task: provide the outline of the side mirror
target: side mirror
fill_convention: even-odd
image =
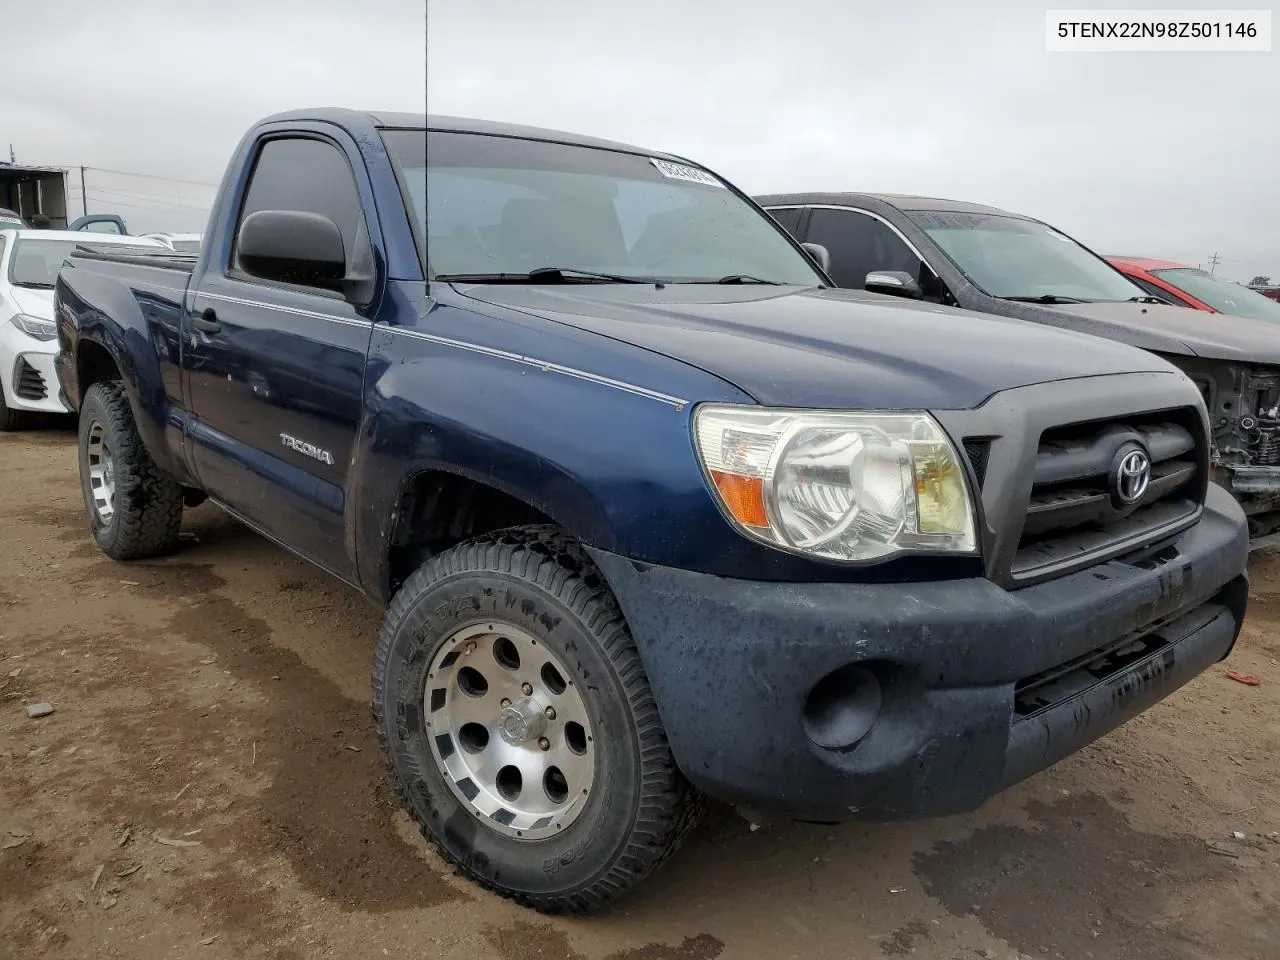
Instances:
[[[908,273],[903,271],[874,271],[867,274],[864,285],[867,291],[888,294],[913,299],[919,299],[923,296],[918,281]]]
[[[76,219],[69,224],[67,229],[71,231],[78,231],[111,234],[124,236],[128,235],[127,228],[123,219],[117,215],[107,214],[86,215]]]
[[[289,210],[262,210],[249,215],[242,223],[238,235],[236,252],[240,267],[252,276],[271,281],[338,290],[346,276],[346,253],[341,232],[333,221],[320,214]]]
[[[824,273],[829,273],[830,267],[830,254],[827,248],[820,244],[805,242],[800,245],[813,256],[820,266]]]

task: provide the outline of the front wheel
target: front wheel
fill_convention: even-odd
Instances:
[[[700,818],[703,802],[674,764],[638,654],[615,601],[582,549],[554,528],[530,526],[464,543],[434,558],[408,580],[396,596],[379,635],[373,679],[375,717],[396,790],[428,839],[472,880],[526,905],[547,913],[588,913],[600,909],[653,872],[681,843]]]
[[[27,412],[13,409],[6,402],[3,384],[0,384],[0,432],[9,432],[23,429],[27,424]]]
[[[79,458],[83,497],[95,541],[110,558],[121,561],[137,560],[168,552],[179,542],[183,505],[182,489],[174,479],[160,470],[149,455],[137,430],[127,398],[118,383],[97,382],[86,391],[80,411],[79,434]]]

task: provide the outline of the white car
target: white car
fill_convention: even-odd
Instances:
[[[151,233],[141,235],[146,238],[155,240],[163,244],[176,253],[199,254],[202,236],[198,233]]]
[[[29,412],[64,414],[71,412],[61,399],[55,366],[59,348],[53,314],[53,287],[62,264],[77,245],[126,244],[163,249],[164,244],[143,238],[97,234],[88,237],[84,232],[0,229],[0,431],[19,429]]]

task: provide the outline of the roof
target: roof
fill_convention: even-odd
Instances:
[[[295,109],[278,113],[262,118],[258,124],[286,121],[309,121],[330,122],[342,126],[354,126],[369,125],[379,128],[402,128],[421,129],[426,127],[427,116],[423,113],[384,111],[365,111],[346,108],[321,107]]]
[[[435,114],[360,111],[344,108],[310,108],[287,111],[263,118],[258,124],[294,121],[330,122],[344,127],[371,126],[378,128],[397,128],[426,129],[538,140],[565,144],[598,148],[669,159],[681,159],[671,154],[632,145],[555,129],[474,118]]]
[[[1145,271],[1169,269],[1194,269],[1191,265],[1167,260],[1146,258],[1136,256],[1106,255],[1105,259],[1109,261],[1118,261]]]
[[[66,174],[69,168],[20,164],[12,164],[5,162],[0,162],[0,174],[15,174],[19,175],[30,174]]]
[[[755,195],[753,199],[762,206],[786,204],[813,205],[825,204],[838,206],[864,204],[882,204],[905,211],[929,211],[984,214],[1026,219],[1032,218],[990,206],[963,201],[906,194],[883,193],[827,192],[807,192],[800,193]]]
[[[461,117],[429,114],[426,119],[428,129],[538,140],[573,145],[605,149],[663,158],[671,156],[665,153],[620,142],[597,138],[554,129],[502,122]]]

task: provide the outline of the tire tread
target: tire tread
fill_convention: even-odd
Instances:
[[[119,381],[100,381],[90,386],[81,409],[93,405],[101,408],[104,425],[111,431],[113,443],[112,452],[116,473],[115,535],[106,544],[95,535],[100,547],[115,561],[129,561],[149,558],[170,552],[179,542],[184,499],[180,485],[155,464],[139,435],[127,397]],[[82,435],[79,441],[83,447],[86,438]],[[86,502],[86,508],[92,513],[92,505]]]
[[[384,759],[400,801],[417,823],[421,833],[456,870],[482,887],[526,907],[548,914],[583,914],[597,912],[648,877],[676,852],[702,819],[706,804],[704,796],[689,784],[674,762],[639,655],[617,602],[583,548],[558,526],[535,525],[507,529],[468,541],[433,557],[407,579],[392,601],[379,634],[373,668],[373,711]],[[637,814],[628,837],[608,871],[573,892],[544,896],[507,890],[475,873],[436,838],[411,801],[391,762],[383,711],[385,670],[397,628],[407,618],[419,594],[431,584],[467,572],[488,572],[512,575],[541,586],[573,611],[596,639],[624,689],[635,720],[641,766]]]

